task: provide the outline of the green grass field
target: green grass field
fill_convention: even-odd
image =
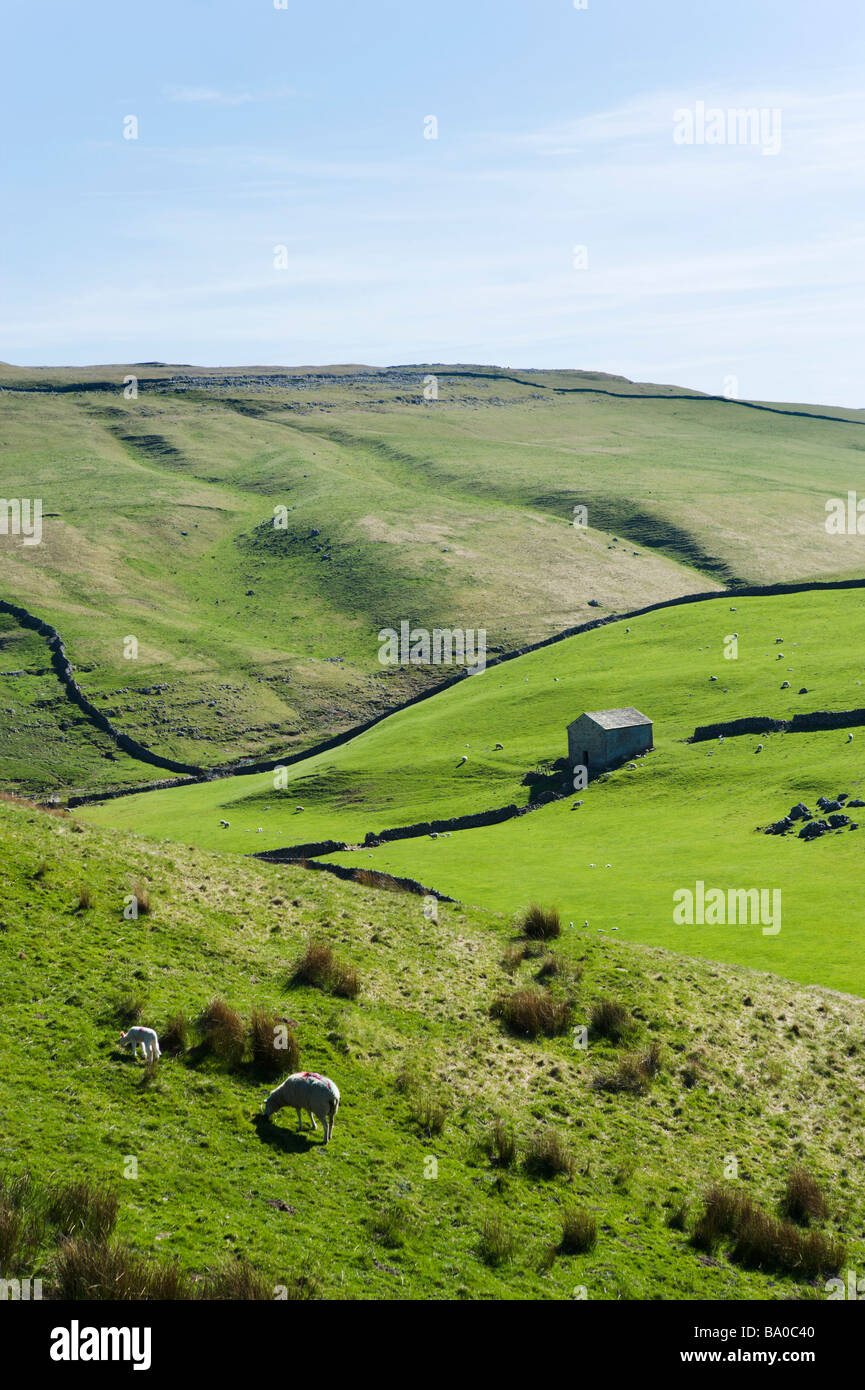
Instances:
[[[0,787],[0,877],[0,1277],[59,1279],[57,1223],[16,1244],[15,1176],[109,1185],[121,1198],[115,1237],[147,1260],[177,1263],[194,1282],[246,1260],[265,1282],[333,1299],[822,1299],[830,1272],[862,1266],[865,1027],[862,826],[809,842],[759,833],[797,802],[840,793],[865,801],[865,728],[689,741],[697,724],[865,707],[865,607],[858,589],[743,598],[736,585],[862,575],[864,538],[826,534],[824,502],[857,486],[865,413],[791,406],[764,411],[600,374],[432,367],[198,371],[141,366],[139,398],[123,399],[124,368],[0,369],[0,492],[44,499],[43,545],[0,535],[1,593],[59,629],[83,690],[117,727],[163,755],[211,769],[240,759],[288,757],[381,714],[374,728],[276,773],[235,775],[64,810],[39,808],[19,795],[124,789],[165,774],[124,754],[64,697],[43,638],[0,616]],[[343,1095],[331,1146],[296,1130],[293,1112],[261,1120],[268,1080],[248,1051],[230,1063],[202,1047],[193,1023],[212,999],[294,1022],[302,1068],[331,1075]],[[453,674],[452,668],[381,668],[380,627],[485,627],[490,655],[509,653],[593,618],[707,590],[719,597],[619,620],[492,666],[403,710],[393,707]],[[561,799],[567,724],[584,711],[634,704],[655,722],[653,752]],[[780,928],[676,924],[674,895],[697,886],[781,894]],[[422,898],[250,856],[324,839],[346,844],[333,863],[409,877],[453,899],[428,918]],[[730,1232],[700,1240],[703,1197],[714,1183],[757,1202],[780,1243],[760,1256]],[[163,1032],[178,1014],[188,1020],[187,1044],[148,1070],[116,1047],[132,1017]],[[368,833],[512,805],[533,810],[496,826],[361,845]],[[795,1169],[806,1168],[827,1198],[811,1228],[773,1228]],[[358,989],[296,983],[293,965],[310,943],[327,942]],[[561,935],[530,943],[519,926],[531,901],[559,910]],[[519,1032],[518,1011],[547,1011],[549,1034]],[[559,1173],[539,1175],[538,1146],[556,1141]],[[591,1233],[578,1252],[561,1242],[569,1217]],[[624,1018],[622,1037],[599,1022],[601,1005]],[[807,1232],[836,1246],[804,1260]],[[439,375],[439,400],[423,401],[427,373]],[[571,526],[574,505],[588,507],[588,529]],[[505,1151],[499,1162],[489,1148],[496,1123]],[[286,530],[272,527],[274,507],[288,507]],[[132,896],[150,907],[129,921]]]
[[[865,706],[865,611],[857,590],[757,598],[734,597],[671,609],[591,631],[493,668],[389,719],[344,746],[288,769],[286,789],[275,790],[271,773],[124,798],[81,811],[92,822],[223,851],[251,852],[331,838],[355,845],[367,832],[529,800],[524,774],[566,753],[565,725],[584,710],[634,704],[655,720],[655,752],[586,790],[502,825],[396,842],[337,856],[340,861],[407,875],[462,901],[510,913],[535,897],[557,903],[568,920],[636,940],[858,993],[865,993],[865,940],[860,929],[862,832],[841,831],[813,845],[754,833],[802,799],[813,807],[818,794],[862,797],[865,781],[861,735],[848,744],[846,731],[749,736],[701,743],[687,742],[696,725],[757,714],[788,719],[793,713]],[[672,917],[674,891],[700,881],[708,887],[781,889],[783,917],[779,934],[764,935],[759,926],[676,926]],[[738,633],[738,657],[724,659],[725,637]]]
[[[817,1227],[846,1241],[846,1259],[855,1269],[865,1257],[861,1182],[865,1003],[771,976],[566,930],[550,947],[560,964],[551,990],[574,1001],[573,1024],[588,1023],[593,1004],[612,997],[632,1014],[632,1035],[616,1045],[590,1031],[587,1049],[576,1048],[570,1035],[532,1041],[512,1037],[489,1013],[495,996],[532,983],[540,961],[502,965],[516,932],[508,916],[442,905],[437,923],[424,918],[419,899],[337,883],[325,875],[257,864],[82,826],[73,818],[0,802],[2,929],[0,933],[0,1164],[7,1174],[28,1170],[39,1180],[105,1182],[120,1193],[118,1235],[140,1253],[196,1274],[241,1255],[274,1284],[304,1277],[313,1293],[337,1298],[770,1299],[823,1297],[823,1279],[758,1270],[728,1256],[724,1242],[707,1254],[689,1243],[704,1189],[737,1166],[735,1185],[776,1215],[790,1170],[805,1164],[828,1196],[829,1212]],[[295,1117],[284,1112],[269,1126],[255,1119],[270,1084],[189,1048],[183,1056],[162,1055],[155,1077],[118,1050],[118,1001],[138,1000],[144,1022],[161,1029],[179,1011],[191,1019],[217,994],[246,1015],[258,1004],[296,1019],[303,1066],[333,1076],[343,1095],[331,1145],[294,1133]],[[361,991],[353,1002],[287,983],[293,960],[311,937],[324,937],[361,973]],[[626,1054],[659,1044],[660,1071],[643,1095],[596,1089]],[[571,1176],[538,1177],[524,1162],[532,1141],[552,1130],[572,1163]],[[595,1220],[597,1244],[582,1254],[557,1253],[563,1216],[575,1207]],[[516,1136],[517,1153],[511,1166],[494,1166],[484,1144],[495,1116]],[[4,1276],[53,1275],[48,1247],[27,1268],[6,1267]],[[133,888],[151,901],[148,915],[125,921],[122,908]],[[445,1107],[440,1129],[422,1107],[430,1097]],[[80,911],[81,888],[89,889],[91,906]]]
[[[441,673],[380,667],[377,632],[406,618],[423,626],[484,627],[491,650],[512,650],[590,618],[740,579],[756,582],[852,574],[863,566],[863,537],[826,535],[824,501],[855,486],[865,435],[863,412],[793,407],[788,415],[591,373],[498,373],[491,369],[440,369],[438,401],[423,401],[424,367],[286,373],[278,384],[258,369],[221,375],[118,366],[75,370],[0,368],[0,472],[5,495],[43,498],[43,544],[27,548],[14,536],[0,536],[2,597],[28,607],[60,630],[87,693],[131,735],[168,757],[205,766],[300,749],[396,705]],[[7,754],[6,777],[25,790],[54,790],[69,786],[67,766],[81,744],[73,786],[99,788],[109,780],[77,726],[40,761],[21,750]],[[16,696],[0,649],[0,734],[14,739]],[[132,372],[141,378],[138,399],[124,399],[123,380]],[[576,504],[588,508],[587,530],[570,525]],[[285,530],[273,527],[274,507],[287,507]],[[139,642],[135,660],[124,656],[129,635]]]

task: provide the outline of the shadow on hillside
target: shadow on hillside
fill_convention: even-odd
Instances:
[[[295,1153],[303,1153],[312,1149],[322,1142],[322,1133],[321,1128],[316,1132],[306,1130],[302,1131],[277,1125],[262,1114],[257,1114],[252,1122],[261,1141],[284,1152]]]
[[[529,804],[533,806],[545,804],[573,791],[570,779],[567,775],[568,763],[566,757],[561,757],[552,762],[539,762],[535,769],[526,773],[522,780],[522,785],[529,788]]]

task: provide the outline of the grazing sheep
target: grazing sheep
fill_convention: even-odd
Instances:
[[[853,741],[853,736],[852,732],[848,732],[847,741],[849,743]]]
[[[758,753],[764,750],[763,749],[764,745],[761,744],[756,747],[755,752]]]
[[[220,820],[220,824],[222,828],[230,828],[230,823],[225,820]]]
[[[118,1045],[123,1049],[132,1047],[134,1057],[137,1058],[138,1047],[141,1046],[146,1061],[153,1062],[161,1056],[156,1030],[142,1026],[136,1026],[121,1034]]]
[[[458,767],[462,765],[467,762],[467,755],[462,755],[458,764],[457,765]]]
[[[496,743],[494,750],[495,751],[502,751],[504,746],[500,743]]]
[[[295,1107],[298,1117],[298,1129],[303,1129],[302,1111],[306,1110],[309,1115],[313,1129],[317,1129],[316,1116],[321,1119],[324,1127],[324,1144],[329,1143],[340,1099],[339,1090],[333,1081],[316,1073],[304,1072],[290,1075],[283,1083],[265,1098],[264,1115],[267,1119],[276,1111],[286,1106]]]

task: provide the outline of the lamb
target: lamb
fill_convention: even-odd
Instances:
[[[264,1105],[264,1115],[267,1120],[276,1111],[286,1106],[295,1107],[298,1117],[298,1129],[303,1130],[302,1111],[306,1110],[309,1115],[313,1129],[317,1129],[316,1116],[321,1119],[324,1127],[324,1144],[329,1143],[340,1100],[339,1091],[333,1080],[315,1073],[303,1072],[290,1075],[283,1083],[266,1097]]]
[[[146,1062],[155,1062],[161,1055],[157,1034],[154,1029],[142,1026],[136,1026],[122,1033],[118,1045],[122,1048],[133,1048],[133,1057],[137,1058],[138,1047],[141,1045]]]

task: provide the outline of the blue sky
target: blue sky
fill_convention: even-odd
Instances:
[[[749,397],[865,406],[862,341],[865,318],[865,110],[862,0],[724,0],[590,0],[583,11],[568,0],[440,0],[433,4],[291,0],[279,11],[270,0],[147,0],[147,4],[14,0],[4,10],[2,359],[23,364],[163,361],[221,364],[460,362],[596,369]],[[779,111],[780,150],[765,154],[760,143],[676,143],[675,112],[706,109]],[[138,117],[138,139],[122,138],[128,115]],[[423,138],[428,115],[438,122],[438,139]],[[277,246],[286,247],[286,268],[273,265]]]

